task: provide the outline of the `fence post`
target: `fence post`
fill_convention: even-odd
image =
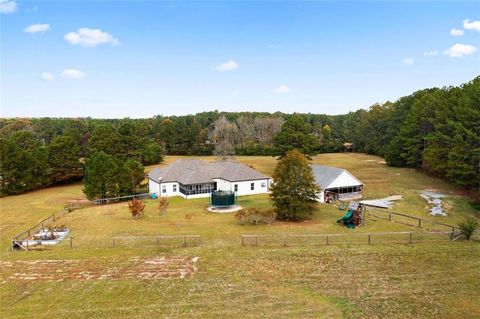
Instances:
[[[184,236],[184,245],[186,248],[187,244],[187,236]]]
[[[371,233],[369,233],[368,236],[368,243],[370,246],[371,242]]]
[[[287,238],[285,234],[283,237],[283,244],[285,248],[287,245]]]
[[[390,211],[389,216],[389,221],[392,221],[392,214]]]
[[[452,229],[450,237],[450,241],[453,241],[454,237],[455,229],[455,227],[452,227]]]
[[[243,235],[241,236],[242,246],[246,246],[244,244],[244,236]]]
[[[159,237],[156,238],[156,244],[158,248],[159,246]]]
[[[326,244],[329,245],[329,237],[330,236],[326,235]]]
[[[423,220],[419,219],[418,220],[419,224],[418,222],[418,227],[421,228],[421,221]]]
[[[255,239],[255,245],[258,246],[258,236],[256,236]]]
[[[117,246],[116,245],[116,241],[114,236],[113,238],[113,247]]]
[[[52,216],[53,216],[53,222],[57,221],[56,220],[56,217],[54,213]]]
[[[410,232],[409,235],[409,242],[411,245],[413,241],[412,240],[412,232]]]
[[[70,237],[70,247],[72,250],[73,246],[73,239],[74,238]]]

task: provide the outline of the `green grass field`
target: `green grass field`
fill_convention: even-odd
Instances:
[[[480,318],[480,266],[480,247],[477,242],[451,242],[444,240],[415,244],[331,245],[279,247],[242,247],[240,234],[310,234],[343,233],[352,234],[388,231],[419,231],[409,226],[368,218],[365,225],[352,231],[334,223],[344,212],[327,205],[320,205],[312,220],[296,223],[276,222],[272,225],[238,225],[231,214],[207,213],[208,199],[186,200],[172,197],[166,218],[159,215],[156,201],[147,199],[145,215],[140,220],[133,220],[125,203],[85,208],[72,212],[56,222],[70,227],[75,249],[70,249],[68,240],[48,250],[25,252],[8,252],[11,237],[51,214],[61,211],[69,200],[84,198],[80,184],[55,187],[0,199],[1,262],[0,279],[0,318],[155,318],[159,317],[204,318],[232,317],[237,318],[407,318]],[[323,154],[313,158],[316,163],[346,168],[365,183],[365,197],[376,198],[400,193],[405,197],[392,210],[455,225],[467,216],[476,214],[475,206],[454,186],[410,169],[386,167],[382,158],[360,154]],[[198,257],[195,269],[184,278],[144,279],[162,256],[189,258]],[[202,235],[202,245],[183,247],[177,245],[156,247],[154,240],[120,244],[112,249],[112,236],[193,235]],[[448,217],[435,217],[428,215],[428,207],[418,193],[425,189],[432,189],[450,195],[445,199]],[[273,157],[236,157],[242,161],[271,176],[275,163]],[[239,204],[243,206],[267,207],[271,204],[267,195],[239,197]],[[172,273],[185,266],[182,259],[168,266]],[[180,157],[166,157],[165,165]]]

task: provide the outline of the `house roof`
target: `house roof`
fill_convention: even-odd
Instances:
[[[196,159],[186,159],[184,160],[178,160],[172,164],[162,169],[156,168],[149,173],[148,174],[148,178],[158,182],[179,182],[184,185],[206,183],[213,182],[213,179],[219,178],[233,182],[238,181],[265,179],[270,178],[244,164],[234,161],[225,161],[207,162]]]
[[[341,186],[346,186],[359,185],[364,184],[360,181],[349,172],[345,169],[339,168],[320,165],[312,164],[312,170],[317,183],[321,189],[326,189],[333,184],[333,182],[339,178],[343,174],[348,174],[351,179],[351,183],[344,183],[346,184]]]

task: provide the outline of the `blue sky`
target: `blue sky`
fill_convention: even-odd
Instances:
[[[0,0],[1,117],[39,116],[146,117],[157,115],[187,114],[216,109],[230,111],[305,112],[339,114],[398,98],[427,87],[457,85],[471,80],[480,73],[480,1],[450,2],[442,1],[402,2],[252,1],[167,2],[163,1],[24,1]]]

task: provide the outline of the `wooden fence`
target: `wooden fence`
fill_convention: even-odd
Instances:
[[[426,229],[433,232],[444,231],[448,230],[451,234],[453,239],[458,232],[458,227],[444,223],[431,221],[427,220],[414,216],[401,213],[394,212],[383,210],[377,209],[367,208],[365,212],[369,215],[373,217],[394,222],[405,225]]]
[[[118,202],[126,200],[135,199],[144,199],[149,197],[151,195],[148,193],[143,193],[139,194],[130,195],[115,197],[109,198],[105,198],[94,200],[94,202],[96,205],[107,204],[107,205],[112,202]]]
[[[318,246],[331,245],[354,244],[362,245],[383,244],[390,244],[394,243],[403,244],[409,244],[436,241],[450,241],[451,236],[451,232],[442,232],[386,232],[364,233],[346,233],[324,234],[295,234],[245,235],[241,235],[241,244],[245,246]]]
[[[143,247],[148,246],[170,246],[174,245],[187,247],[188,246],[196,246],[201,244],[201,235],[160,235],[158,236],[116,236],[112,238],[112,246],[115,247],[130,246],[133,244],[139,245]]]

